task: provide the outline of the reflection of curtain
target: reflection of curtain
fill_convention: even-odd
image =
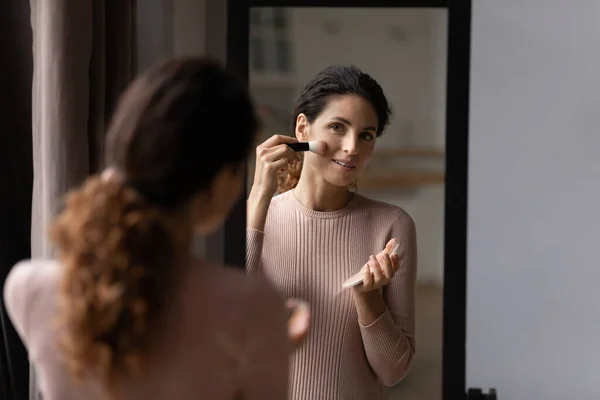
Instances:
[[[61,199],[66,191],[82,182],[85,177],[101,168],[105,125],[118,96],[130,80],[134,72],[135,0],[30,0],[34,63],[32,103],[33,111],[33,160],[34,176],[31,239],[33,257],[51,257],[52,253],[47,240],[47,227],[60,206]],[[34,374],[31,370],[30,399],[37,399],[37,387]]]

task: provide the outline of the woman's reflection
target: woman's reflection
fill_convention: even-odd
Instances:
[[[311,309],[311,329],[306,340],[292,357],[290,399],[376,399],[384,397],[380,384],[391,386],[403,379],[409,370],[415,353],[415,314],[414,297],[417,263],[415,224],[410,216],[399,207],[367,198],[356,193],[356,184],[372,156],[375,143],[388,124],[391,112],[382,88],[373,78],[354,67],[330,67],[321,72],[305,86],[296,104],[294,127],[295,137],[273,136],[258,146],[254,182],[248,201],[248,244],[247,265],[248,271],[265,273],[285,297],[300,298],[309,302]],[[328,147],[324,155],[307,152],[301,159],[286,143],[314,141],[323,140]],[[360,271],[363,283],[347,289],[342,289],[342,283]],[[391,251],[398,244],[397,255]]]

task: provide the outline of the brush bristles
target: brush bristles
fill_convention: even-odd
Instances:
[[[321,155],[325,155],[327,151],[327,147],[325,142],[321,140],[315,140],[310,142],[309,143],[309,150],[314,153],[317,154]]]

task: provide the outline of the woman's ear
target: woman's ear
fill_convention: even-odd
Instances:
[[[296,122],[295,135],[299,142],[307,142],[309,138],[309,126],[308,121],[304,113],[300,113],[297,117]]]

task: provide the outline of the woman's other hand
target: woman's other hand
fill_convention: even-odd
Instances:
[[[367,292],[378,289],[386,285],[387,285],[399,268],[399,256],[397,252],[391,253],[398,243],[395,239],[391,239],[387,244],[384,250],[376,255],[371,255],[369,260],[363,267],[361,271],[363,278],[363,283],[355,287],[356,290],[360,292]]]
[[[300,299],[291,298],[286,301],[286,306],[290,313],[288,321],[288,336],[293,344],[294,348],[298,347],[304,340],[308,333],[310,325],[310,310],[308,304]]]

